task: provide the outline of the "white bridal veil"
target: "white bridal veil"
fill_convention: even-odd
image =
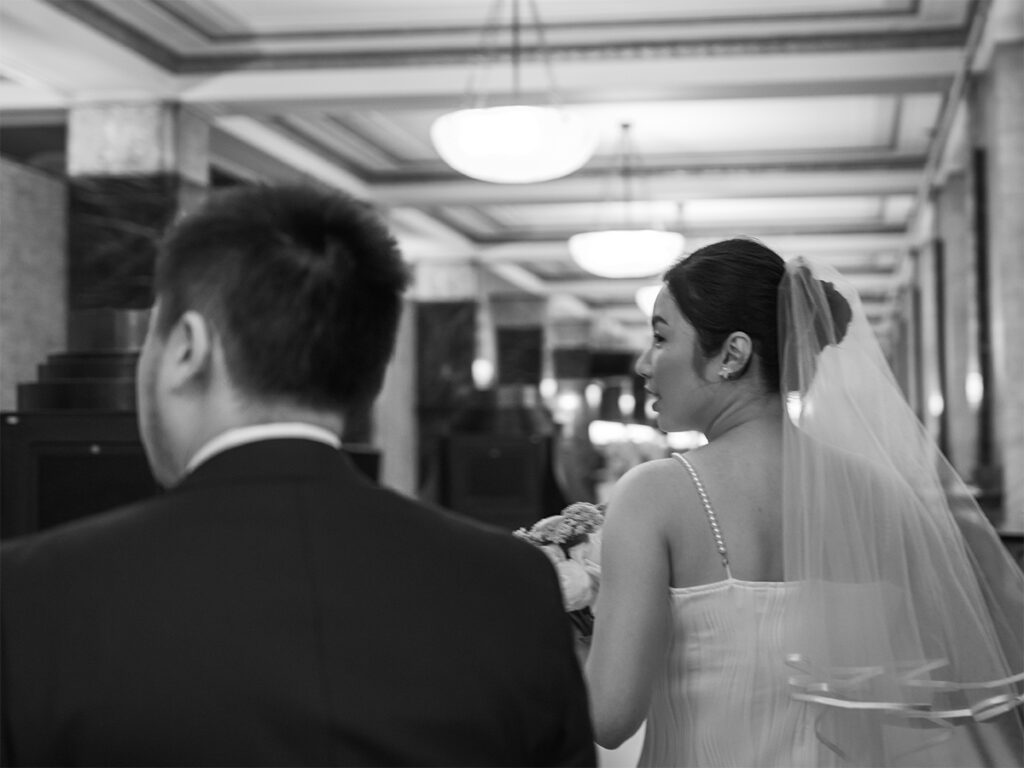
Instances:
[[[1024,576],[990,524],[910,409],[889,369],[856,294],[835,271],[799,259],[789,263],[780,288],[781,386],[790,414],[785,437],[783,509],[785,576],[799,590],[789,658],[791,694],[816,711],[816,735],[848,764],[873,766],[935,764],[942,752],[965,734],[985,760],[1008,754],[1022,760],[1021,704],[1024,700]]]

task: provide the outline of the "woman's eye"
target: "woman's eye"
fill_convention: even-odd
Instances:
[[[652,335],[654,345],[660,345],[665,341],[664,336],[659,333],[655,332]]]

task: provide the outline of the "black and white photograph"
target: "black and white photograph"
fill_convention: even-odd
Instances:
[[[0,767],[592,766],[596,768],[1024,768],[1024,0],[0,0]]]

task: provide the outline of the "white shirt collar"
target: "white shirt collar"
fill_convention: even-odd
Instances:
[[[337,449],[341,448],[341,441],[337,435],[326,429],[312,424],[300,422],[283,422],[247,426],[229,429],[208,441],[195,453],[186,465],[186,474],[191,473],[201,464],[213,456],[228,449],[252,442],[270,439],[289,438],[298,438],[318,441]]]

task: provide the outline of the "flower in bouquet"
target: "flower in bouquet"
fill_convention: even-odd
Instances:
[[[593,615],[590,609],[596,597],[600,581],[600,530],[604,520],[602,507],[584,502],[578,502],[568,506],[559,514],[540,520],[529,529],[519,528],[514,535],[540,548],[551,560],[558,573],[565,608],[573,622],[586,638],[592,633]]]

